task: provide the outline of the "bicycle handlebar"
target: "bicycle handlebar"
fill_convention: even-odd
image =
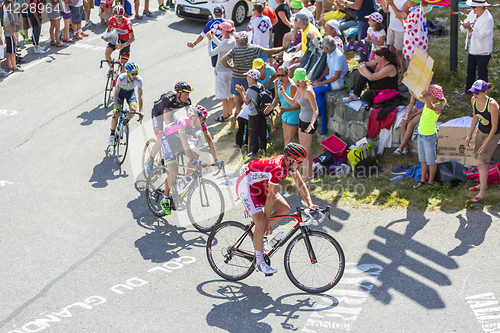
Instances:
[[[325,220],[327,216],[329,220],[330,218],[330,208],[328,205],[327,207],[323,209],[317,208],[305,208],[301,207],[297,208],[298,212],[304,212],[304,213],[309,219],[308,223],[309,222],[313,224],[313,225],[317,225]]]
[[[110,60],[112,61],[106,60],[101,60],[100,63],[100,68],[102,68],[104,62],[105,63],[112,64],[112,65],[117,64],[121,64],[121,62],[120,61]]]
[[[143,115],[142,113],[133,111],[126,110],[122,109],[119,109],[116,111],[121,113],[128,114],[136,114],[140,116],[138,120],[137,121],[142,123]]]

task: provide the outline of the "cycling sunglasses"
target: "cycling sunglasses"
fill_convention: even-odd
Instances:
[[[128,73],[132,76],[136,76],[139,74],[137,73]]]

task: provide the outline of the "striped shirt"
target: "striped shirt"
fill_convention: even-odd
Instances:
[[[257,45],[249,44],[244,45],[238,45],[227,53],[227,56],[233,60],[234,67],[232,77],[236,79],[244,79],[246,78],[243,74],[252,68],[252,63],[254,59],[258,57],[262,52],[265,49]]]

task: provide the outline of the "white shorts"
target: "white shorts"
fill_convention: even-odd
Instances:
[[[231,92],[230,90],[231,86],[231,78],[232,74],[231,71],[228,72],[225,71],[221,72],[216,72],[215,79],[215,99],[224,99],[233,98],[234,96]]]
[[[262,212],[262,206],[264,206],[267,199],[267,188],[256,187],[254,186],[250,186],[249,183],[251,180],[251,176],[248,175],[244,176],[240,176],[237,181],[236,186],[236,192],[243,204],[247,213],[251,216],[258,212]],[[282,197],[278,192],[275,197],[275,201]]]
[[[387,45],[392,45],[398,50],[402,50],[403,48],[404,34],[404,32],[400,32],[392,30],[393,29],[388,29],[387,38]]]

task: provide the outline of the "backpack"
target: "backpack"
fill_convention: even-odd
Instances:
[[[257,100],[257,102],[255,106],[259,115],[265,115],[264,112],[267,106],[267,104],[272,104],[273,100],[274,100],[270,91],[266,90],[263,86],[259,90],[259,88],[255,86],[251,86],[250,88],[258,93]]]

